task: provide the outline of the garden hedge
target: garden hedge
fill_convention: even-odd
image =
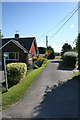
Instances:
[[[27,65],[24,63],[10,63],[8,64],[7,65],[7,75],[9,84],[12,85],[17,84],[21,79],[25,77],[27,70]]]
[[[80,32],[78,35],[78,69],[80,72]]]
[[[77,53],[75,52],[65,52],[63,55],[63,65],[66,67],[70,67],[74,68],[76,64],[77,58]]]

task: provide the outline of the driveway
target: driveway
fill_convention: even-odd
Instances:
[[[72,79],[72,70],[70,70],[62,68],[61,63],[61,61],[55,60],[50,62],[49,62],[47,66],[44,69],[37,77],[33,83],[31,87],[28,92],[22,100],[10,107],[2,111],[3,118],[77,118],[78,116],[78,82],[74,79]]]

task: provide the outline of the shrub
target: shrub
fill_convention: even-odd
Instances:
[[[54,59],[55,57],[54,53],[53,51],[50,55],[49,54],[47,58],[50,59]]]
[[[18,83],[21,79],[25,77],[27,71],[27,67],[25,63],[11,63],[7,64],[7,71],[8,81],[10,85],[13,85]]]
[[[34,63],[37,59],[37,57],[35,55],[32,60]]]
[[[40,67],[41,67],[42,63],[43,63],[44,59],[42,59],[38,58],[37,62],[37,66]]]
[[[2,86],[2,93],[5,93],[6,91],[6,86]]]
[[[80,73],[80,32],[78,35],[77,47],[78,51],[78,69]]]
[[[65,52],[63,55],[63,65],[66,67],[73,67],[74,68],[76,64],[77,57],[77,53],[75,52]]]
[[[37,60],[34,61],[34,69],[38,69],[37,68],[42,66],[43,62],[47,60],[46,58],[41,57],[37,57]]]

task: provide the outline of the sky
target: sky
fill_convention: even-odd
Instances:
[[[38,47],[46,47],[46,36],[48,36],[48,45],[51,45],[54,49],[55,52],[61,52],[61,49],[64,43],[68,42],[72,47],[76,45],[73,44],[73,42],[76,38],[78,33],[78,13],[77,11],[74,15],[65,25],[55,36],[53,36],[58,29],[63,25],[66,20],[63,22],[58,26],[54,29],[53,28],[66,16],[75,8],[77,7],[78,3],[79,2],[2,2],[2,32],[4,36],[8,38],[13,37],[17,30],[20,35],[20,37],[36,37],[36,39]]]

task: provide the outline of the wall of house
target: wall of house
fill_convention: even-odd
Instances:
[[[35,46],[33,41],[30,51],[30,53],[36,54],[36,51]],[[32,59],[29,59],[28,64],[29,63],[30,64],[32,64]],[[29,58],[29,54],[28,57]]]
[[[27,64],[28,62],[28,54],[24,53],[24,51],[22,50],[13,43],[11,42],[5,46],[2,50],[2,61],[4,64],[3,56],[5,51],[6,52],[19,52],[19,61],[13,61],[9,60],[11,61],[8,60],[7,61],[6,59],[7,63],[14,62],[23,62]]]
[[[36,53],[36,51],[35,46],[33,41],[30,51],[30,53]]]

